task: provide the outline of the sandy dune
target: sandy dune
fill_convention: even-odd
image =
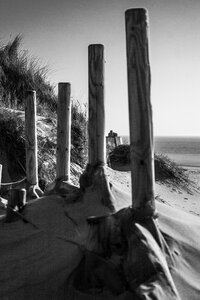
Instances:
[[[189,187],[189,189],[184,189],[183,187],[170,184],[163,184],[159,182],[155,182],[155,196],[158,202],[164,203],[172,207],[174,207],[198,216],[200,216],[200,168],[188,167],[187,172],[191,181],[194,182],[194,185]],[[108,175],[110,182],[114,184],[116,188],[128,194],[132,193],[131,192],[131,175],[130,171],[126,172],[115,171],[108,168]]]
[[[89,246],[88,239],[90,228],[85,219],[90,216],[100,216],[111,213],[109,209],[101,203],[101,192],[90,186],[81,195],[79,189],[75,189],[76,198],[69,197],[67,191],[65,196],[62,189],[62,197],[58,194],[41,198],[32,202],[25,208],[24,215],[28,223],[21,220],[11,223],[0,223],[0,269],[0,299],[69,299],[67,282],[69,276],[79,263],[84,254],[84,248]],[[156,184],[157,199],[156,204],[159,215],[158,224],[168,244],[174,263],[170,270],[181,299],[186,300],[199,300],[200,290],[199,280],[200,276],[200,219],[198,215],[200,211],[199,207],[200,195],[197,191],[190,194],[186,191],[174,190],[169,187]],[[114,197],[114,207],[118,210],[131,204],[130,187],[130,173],[119,172],[107,168],[107,175],[111,184],[111,190]],[[109,296],[109,299],[130,299],[126,294],[113,297]],[[163,299],[158,293],[157,299]],[[88,299],[82,295],[79,299]],[[188,206],[183,198],[187,198]],[[107,296],[98,299],[108,299]]]

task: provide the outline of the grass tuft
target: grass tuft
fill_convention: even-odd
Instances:
[[[5,45],[2,41],[0,44],[0,100],[4,107],[12,108],[17,109],[24,109],[24,99],[26,90],[36,90],[37,94],[37,99],[38,109],[39,113],[44,107],[46,108],[45,113],[50,113],[56,111],[56,96],[54,90],[54,86],[47,80],[48,72],[48,66],[41,65],[41,61],[39,59],[29,56],[28,51],[22,50],[22,35],[17,35],[16,37]]]

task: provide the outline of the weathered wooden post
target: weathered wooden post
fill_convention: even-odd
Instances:
[[[88,59],[89,67],[88,65],[89,75],[89,122],[88,126],[89,140],[89,165],[104,164],[105,162],[105,120],[104,97],[104,46],[100,44],[89,45],[88,52]]]
[[[26,141],[25,139],[26,147],[26,171],[28,198],[36,198],[42,195],[42,191],[39,189],[38,182],[38,163],[37,150],[38,152],[37,143],[36,120],[36,92],[31,90],[30,91],[26,91],[25,108],[25,133]]]
[[[133,208],[143,219],[154,215],[155,210],[154,189],[154,156],[153,137],[152,114],[150,99],[150,70],[148,49],[147,18],[147,10],[140,8],[135,9],[130,9],[125,12],[126,30],[127,63],[128,73],[128,87],[129,109],[130,137],[131,166],[132,182],[132,204]]]
[[[84,190],[91,185],[95,186],[96,191],[98,191],[101,196],[101,200],[103,204],[109,207],[114,211],[113,200],[113,196],[110,187],[108,179],[106,174],[105,163],[105,119],[104,96],[104,46],[99,44],[89,45],[88,52],[88,68],[89,74],[88,78],[89,82],[88,86],[89,90],[89,123],[88,125],[89,143],[88,147],[89,151],[89,156],[87,168],[80,178],[80,188]]]
[[[71,87],[70,83],[59,83],[58,88],[58,96],[57,119],[57,162],[56,177],[68,181],[70,180],[70,161],[71,139],[71,101],[70,97],[71,91]]]

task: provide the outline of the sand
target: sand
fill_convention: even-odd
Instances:
[[[106,215],[110,213],[109,208],[101,204],[101,191],[91,185],[80,196],[79,189],[73,188],[78,199],[71,197],[69,202],[68,193],[60,195],[58,190],[56,194],[46,196],[34,201],[27,206],[24,213],[28,223],[19,220],[13,223],[0,223],[0,287],[0,299],[6,300],[15,299],[62,299],[80,299],[78,298],[69,298],[67,282],[71,273],[78,265],[84,254],[83,248],[88,246],[88,236],[90,228],[86,221],[86,217]],[[200,290],[199,280],[200,276],[200,194],[197,187],[189,192],[182,189],[156,183],[155,189],[156,193],[156,207],[159,215],[158,222],[160,229],[167,241],[174,263],[170,271],[181,299],[186,300],[199,300]],[[130,172],[118,172],[107,168],[107,176],[109,180],[116,210],[126,207],[131,205],[131,192]],[[190,170],[191,174],[198,183],[199,169]],[[131,299],[123,296],[109,299]],[[157,299],[165,299],[157,294]],[[6,214],[2,207],[1,215]],[[77,247],[76,243],[85,247]],[[108,299],[106,296],[100,299]],[[177,298],[164,298],[168,299],[179,299]],[[167,287],[163,285],[163,290]]]
[[[195,215],[200,216],[200,167],[185,167],[190,179],[195,184],[192,186],[190,186],[189,190],[184,188],[180,186],[174,186],[171,184],[163,184],[159,182],[155,182],[155,196],[157,201],[165,204],[172,207],[180,209],[184,211]],[[132,193],[131,192],[131,172],[129,171],[126,172],[122,171],[115,171],[108,168],[108,175],[110,182],[114,184],[116,188],[128,194]]]

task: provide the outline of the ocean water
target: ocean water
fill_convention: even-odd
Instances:
[[[175,161],[178,165],[192,167],[200,167],[200,137],[155,137],[155,152],[157,152],[166,155],[171,159]],[[123,143],[129,143],[129,137],[127,136],[123,136]]]

